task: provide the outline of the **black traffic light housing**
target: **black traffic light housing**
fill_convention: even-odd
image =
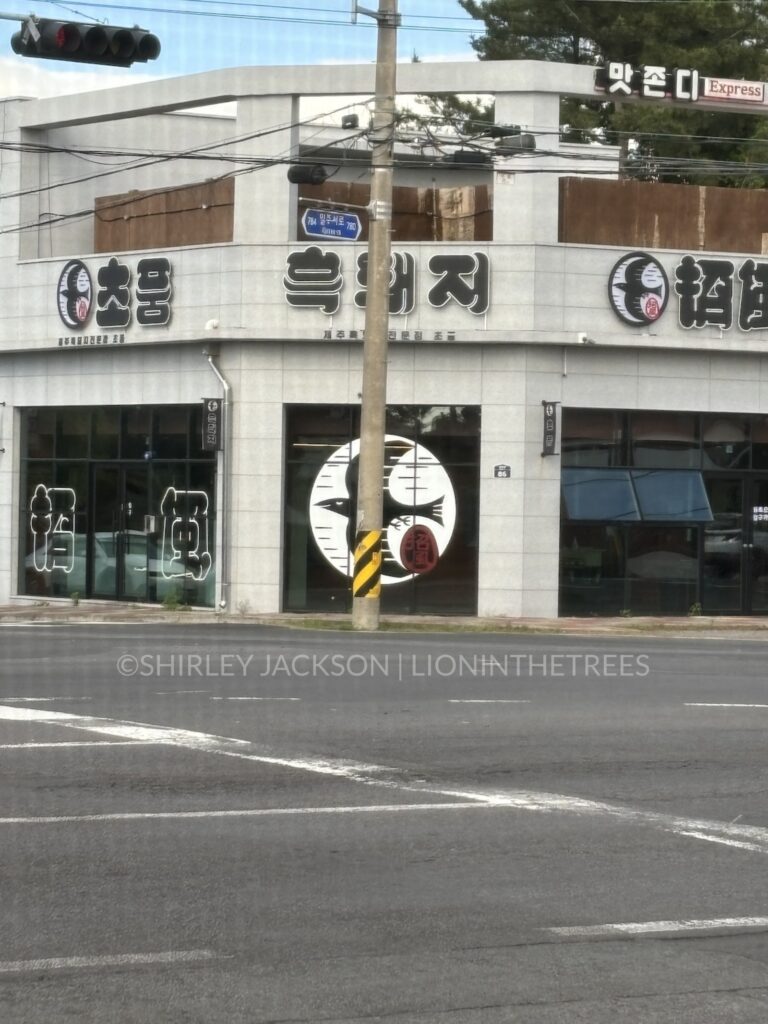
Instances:
[[[292,183],[299,184],[306,184],[319,185],[324,183],[330,175],[324,166],[320,164],[294,164],[289,166],[287,173],[288,180]]]
[[[69,22],[51,19],[30,17],[23,21],[21,30],[12,35],[11,44],[13,51],[22,56],[122,67],[128,67],[136,61],[145,62],[159,57],[161,47],[159,39],[150,32],[136,27],[128,28],[97,24]]]

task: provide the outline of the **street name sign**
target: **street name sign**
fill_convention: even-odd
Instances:
[[[360,236],[362,230],[361,219],[355,214],[339,211],[311,209],[304,210],[302,218],[302,224],[304,231],[308,236],[341,240],[356,241]]]

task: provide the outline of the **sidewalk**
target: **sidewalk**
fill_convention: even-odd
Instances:
[[[564,635],[685,636],[736,638],[768,640],[768,617],[697,616],[674,618],[657,617],[563,618],[558,619],[419,615],[415,616],[383,615],[381,631],[431,632],[484,632]],[[257,614],[201,609],[170,610],[158,605],[93,601],[82,601],[75,606],[69,599],[43,601],[21,601],[0,606],[0,624],[147,624],[204,624],[221,623],[244,626],[276,626],[303,629],[349,630],[352,626],[350,614],[304,613]]]

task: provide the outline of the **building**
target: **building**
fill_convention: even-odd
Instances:
[[[368,127],[339,126],[350,97],[372,96],[372,66],[236,69],[47,100],[4,101],[0,229],[0,601],[87,597],[188,603],[258,612],[348,610],[366,279],[364,227],[357,241],[354,219],[303,213],[364,205]],[[635,102],[695,102],[765,114],[761,83],[718,83],[690,70],[651,80],[613,63],[604,69],[525,62],[460,64],[462,90],[495,95],[496,122],[534,136],[535,150],[501,139],[492,157],[412,148],[397,165],[390,323],[383,610],[518,616],[524,615],[768,611],[768,263],[760,260],[768,230],[766,196],[617,181],[615,150],[565,145],[558,136],[560,95],[592,97],[619,89]],[[456,65],[407,64],[398,69],[402,94],[451,92],[456,87]],[[285,163],[296,159],[334,172],[324,185],[291,185]],[[300,99],[324,96],[335,131],[302,121]],[[235,117],[205,114],[206,106],[234,102]]]

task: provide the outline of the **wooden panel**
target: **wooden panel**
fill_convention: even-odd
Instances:
[[[768,191],[630,181],[563,178],[560,182],[560,242],[620,246],[629,248],[764,253],[768,239]]]
[[[113,252],[161,248],[232,241],[234,218],[234,179],[226,179],[183,186],[176,189],[135,191],[119,195],[96,197],[95,208],[94,248],[96,252]]]
[[[395,186],[393,190],[392,244],[422,241],[492,241],[492,192],[488,186],[466,186],[455,188],[417,187]],[[365,208],[369,202],[370,190],[367,184],[328,181],[321,185],[301,185],[301,198],[307,201],[300,205],[299,216],[316,199],[328,201],[342,209],[347,205]],[[365,209],[354,209],[362,221],[361,241],[368,241],[368,224]],[[299,240],[310,240],[299,224]]]

